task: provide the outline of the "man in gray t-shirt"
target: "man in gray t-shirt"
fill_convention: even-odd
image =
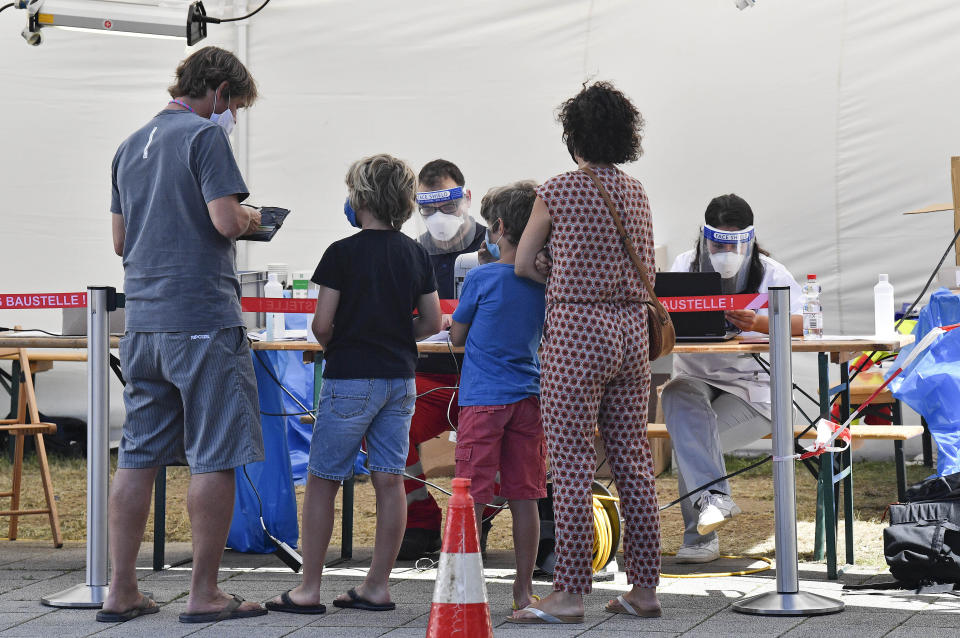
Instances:
[[[138,592],[135,563],[150,507],[151,491],[159,466],[189,464],[192,473],[188,497],[194,551],[191,590],[181,622],[202,622],[266,614],[264,607],[221,592],[217,584],[219,564],[233,514],[235,467],[264,459],[256,383],[239,305],[240,288],[235,268],[235,238],[259,227],[260,213],[240,203],[249,196],[227,139],[238,109],[250,106],[257,97],[256,85],[247,70],[232,53],[215,47],[202,47],[179,65],[168,106],[121,144],[113,161],[111,208],[114,248],[123,259],[126,300],[126,333],[120,344],[121,364],[127,381],[124,393],[126,415],[110,501],[111,587],[97,621],[121,622],[159,610],[155,602]]]

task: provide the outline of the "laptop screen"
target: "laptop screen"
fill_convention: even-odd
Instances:
[[[658,298],[669,297],[704,296],[721,295],[721,275],[715,272],[657,272],[654,290]],[[670,315],[676,331],[677,338],[723,338],[727,333],[724,311],[688,312],[675,312]]]

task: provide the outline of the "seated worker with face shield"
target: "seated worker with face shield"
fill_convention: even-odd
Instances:
[[[661,397],[665,419],[678,463],[679,493],[683,494],[726,475],[724,454],[754,442],[771,432],[770,377],[750,355],[716,354],[676,354],[674,358],[673,379],[664,386]],[[789,271],[757,245],[754,235],[754,215],[748,203],[735,194],[714,197],[705,211],[705,224],[694,249],[680,254],[670,269],[676,272],[720,272],[724,294],[765,292],[771,287],[789,286],[791,290],[791,331],[793,335],[802,335],[801,288]],[[720,554],[716,529],[742,512],[731,497],[728,481],[723,481],[704,491],[693,494],[680,504],[685,527],[683,542],[676,557],[678,563],[702,563],[716,560]],[[728,322],[748,336],[768,333],[769,321],[766,309],[725,311]]]
[[[458,255],[479,251],[483,245],[487,229],[470,216],[471,192],[466,188],[463,173],[454,163],[438,158],[424,165],[419,174],[416,197],[419,213],[414,214],[417,226],[417,240],[429,254],[437,282],[440,299],[455,299],[454,266]],[[421,479],[425,478],[419,454],[419,444],[457,427],[458,419],[456,388],[459,382],[457,364],[450,357],[431,357],[418,360],[416,379],[418,399],[410,430],[410,442],[406,473]],[[404,483],[408,504],[407,527],[398,556],[400,560],[414,560],[440,549],[442,512],[424,484],[408,478]],[[441,324],[443,330],[451,326],[451,315],[443,314]],[[493,260],[484,249],[478,259],[482,263]]]

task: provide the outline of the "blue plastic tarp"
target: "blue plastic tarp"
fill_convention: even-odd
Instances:
[[[287,441],[287,421],[293,417],[261,416],[265,456],[265,461],[246,465],[247,472],[263,502],[263,517],[269,533],[293,547],[297,546],[298,534],[297,507],[292,476],[291,459]],[[259,503],[256,495],[242,469],[238,468],[236,475],[236,492],[233,517],[227,543],[232,549],[243,552],[268,553],[276,550],[263,532],[260,522]],[[266,371],[263,364],[270,365],[274,374],[281,379],[289,372],[284,369],[297,367],[287,365],[291,355],[300,355],[296,352],[270,351],[255,351],[252,355],[258,386],[260,410],[270,414],[280,414],[299,411],[290,408],[281,389]],[[299,367],[306,367],[300,359]]]
[[[897,378],[892,381],[889,387],[895,397],[901,400],[925,418],[932,437],[937,445],[937,475],[942,476],[960,472],[960,329],[943,333]],[[898,357],[894,370],[898,369],[919,341],[935,327],[960,323],[960,297],[945,289],[939,289],[932,294],[929,303],[921,312],[914,334],[917,341],[903,350]]]

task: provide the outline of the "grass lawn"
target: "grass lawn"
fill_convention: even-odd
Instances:
[[[731,480],[733,496],[744,513],[720,531],[721,551],[728,554],[774,556],[772,464],[768,463]],[[882,541],[883,517],[887,505],[897,499],[894,462],[859,462],[854,465],[855,552],[857,564],[883,566]],[[86,461],[52,457],[51,468],[63,535],[66,540],[84,540],[86,531]],[[170,467],[168,471],[166,538],[171,541],[187,541],[191,538],[185,500],[189,474],[185,467]],[[815,481],[804,466],[796,464],[798,546],[801,560],[812,560],[814,533]],[[372,546],[374,537],[375,503],[372,487],[368,481],[357,484],[354,542],[358,546]],[[42,507],[43,496],[35,457],[28,456],[24,468],[22,507]],[[679,505],[661,513],[663,551],[675,552],[681,542],[682,526]],[[20,516],[19,539],[50,539],[51,535],[46,516]],[[489,549],[508,549],[512,547],[509,511],[504,511],[495,519],[489,540]],[[676,474],[668,472],[657,478],[658,501],[666,504],[677,496]],[[11,465],[4,454],[0,463],[0,491],[11,482]],[[927,467],[908,465],[908,483],[917,482],[932,472]],[[728,471],[744,467],[755,460],[728,456]],[[842,527],[838,537],[838,556],[844,556]],[[148,521],[145,540],[152,540],[153,520]],[[433,481],[449,490],[450,478],[440,478]],[[340,543],[338,520],[334,527],[333,545]],[[445,507],[447,495],[434,493],[441,507]],[[297,486],[298,502],[302,503],[303,487]]]

